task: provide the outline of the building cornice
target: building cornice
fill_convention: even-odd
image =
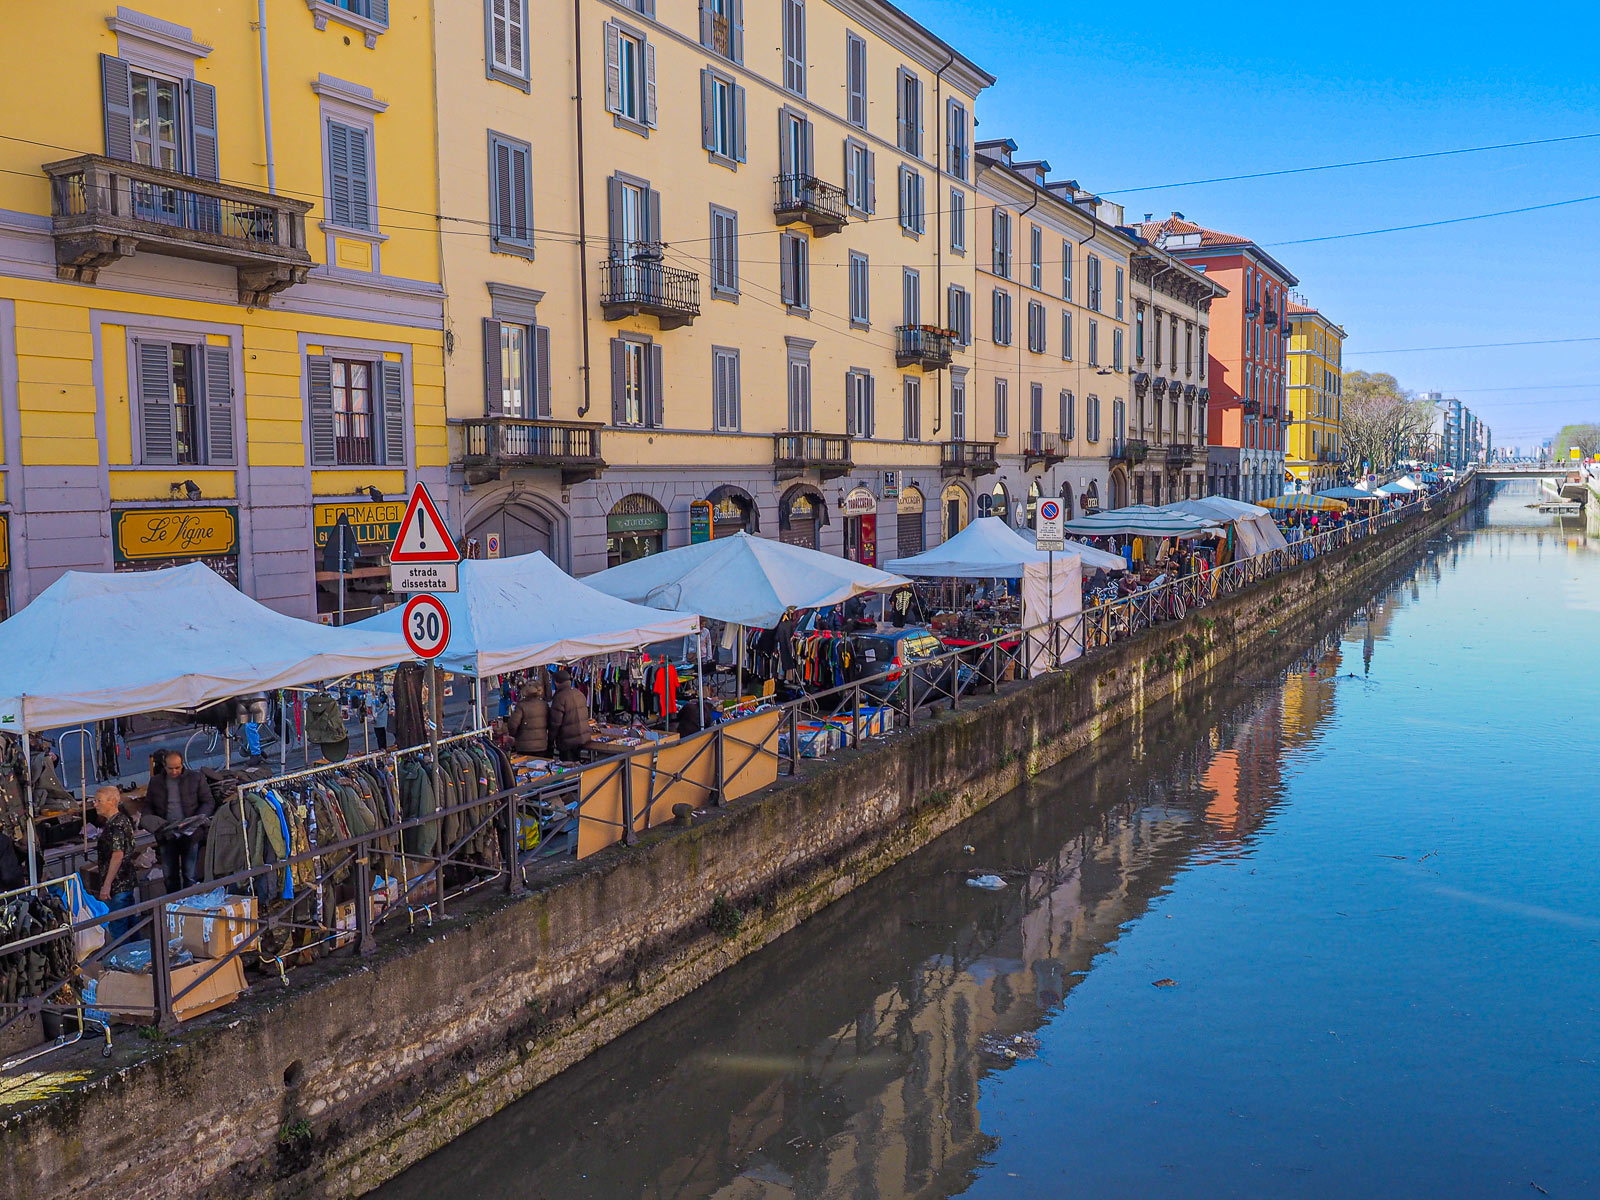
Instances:
[[[936,72],[943,71],[956,86],[973,97],[996,82],[996,77],[985,71],[897,7],[882,0],[829,0],[841,13]]]

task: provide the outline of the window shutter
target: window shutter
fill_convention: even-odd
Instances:
[[[386,27],[389,23],[389,0],[370,0],[369,16],[371,20]]]
[[[623,253],[623,183],[613,175],[607,179],[608,199],[608,227],[611,257],[619,260]]]
[[[654,44],[647,41],[644,45],[645,88],[644,123],[654,129],[657,125],[657,92],[656,49]]]
[[[910,116],[907,104],[907,72],[903,67],[897,69],[896,91],[897,95],[897,146],[902,149],[909,149]]]
[[[866,185],[867,191],[867,210],[869,214],[875,212],[876,201],[875,184],[875,151],[868,150],[866,158],[867,181]]]
[[[332,384],[332,359],[326,356],[309,356],[307,360],[307,378],[309,409],[309,423],[312,466],[333,466],[338,462],[333,407]]]
[[[190,138],[192,154],[193,174],[198,178],[211,181],[219,180],[218,149],[216,127],[216,90],[212,85],[191,79],[186,85],[189,101]]]
[[[955,134],[956,116],[955,101],[951,99],[946,101],[946,169],[950,174],[958,177]]]
[[[847,436],[858,436],[859,432],[856,426],[857,389],[860,385],[857,376],[852,372],[846,372],[846,413],[845,432]]]
[[[924,137],[924,117],[920,82],[913,79],[914,109],[912,117],[915,133],[915,143],[914,152],[919,158],[923,155]]]
[[[875,377],[869,374],[865,377],[867,402],[866,409],[866,429],[863,436],[870,438],[875,435]]]
[[[620,30],[614,22],[607,22],[605,26],[606,100],[606,110],[619,115],[622,109],[620,54]]]
[[[660,201],[661,197],[660,192],[652,188],[647,191],[647,226],[646,237],[648,241],[655,243],[663,242]]]
[[[736,84],[733,88],[733,147],[735,160],[739,162],[747,162],[746,125],[746,88]]]
[[[337,122],[329,122],[327,126],[328,164],[330,189],[328,217],[334,224],[351,225],[351,205],[349,128]]]
[[[664,394],[663,350],[660,344],[652,344],[648,349],[647,359],[648,365],[647,420],[650,426],[660,428],[663,424]]]
[[[207,345],[200,349],[204,357],[203,378],[205,409],[206,460],[208,465],[233,465],[236,456],[233,385],[229,347]]]
[[[522,146],[511,148],[513,218],[515,223],[515,237],[518,242],[531,250],[533,242],[531,201],[531,162],[529,148]]]
[[[140,457],[143,465],[168,465],[176,463],[176,425],[172,378],[172,347],[166,342],[135,341],[139,408]]]
[[[621,338],[615,338],[611,340],[612,412],[612,425],[623,425],[625,380],[626,372],[626,344]]]
[[[484,318],[482,322],[484,353],[485,411],[491,417],[504,415],[504,394],[503,367],[501,354],[502,336],[501,322],[492,318]]]
[[[705,150],[714,152],[717,148],[715,134],[716,120],[716,93],[714,77],[709,69],[701,69],[702,128],[702,145]],[[702,14],[709,10],[702,8]]]
[[[699,39],[702,46],[708,48],[714,48],[713,15],[711,0],[699,0]]]
[[[848,93],[847,120],[856,127],[865,128],[866,123],[865,66],[866,49],[865,42],[853,34],[847,34],[847,83]]]
[[[847,202],[852,208],[856,204],[858,197],[858,185],[857,156],[851,143],[847,140],[844,144],[844,177]]]
[[[779,127],[780,175],[789,176],[798,173],[798,165],[794,162],[792,141],[789,127],[793,117],[787,109],[779,109]]]
[[[105,141],[106,157],[130,162],[133,158],[132,137],[131,90],[130,68],[127,61],[111,55],[101,54]]]
[[[506,61],[511,72],[518,75],[527,76],[526,58],[527,25],[526,0],[504,0],[507,18],[506,29],[507,52],[509,56]]]
[[[370,206],[368,136],[367,130],[351,128],[349,132],[350,176],[350,224],[358,228],[366,229],[372,226]]]
[[[793,237],[784,234],[780,242],[780,297],[783,304],[793,306],[797,304],[794,264]]]
[[[403,363],[385,360],[377,364],[381,383],[383,434],[383,461],[390,466],[402,466],[406,463],[404,429],[404,372]]]
[[[550,328],[545,326],[534,326],[534,358],[535,414],[541,418],[548,418],[551,414],[551,373],[550,350]]]
[[[730,14],[729,55],[733,62],[742,63],[743,59],[743,0],[732,0]]]
[[[801,173],[809,176],[815,174],[815,162],[814,139],[815,127],[813,122],[807,120],[804,125],[804,152],[805,162],[799,166]]]

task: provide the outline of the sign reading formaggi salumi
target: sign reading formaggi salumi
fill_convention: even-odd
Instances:
[[[234,506],[209,506],[117,510],[112,513],[115,559],[121,562],[234,555],[239,549],[238,509]]]

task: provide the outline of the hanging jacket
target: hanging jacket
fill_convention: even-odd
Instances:
[[[208,880],[225,877],[262,863],[258,854],[252,862],[249,831],[239,802],[235,801],[220,806],[213,817],[206,845],[203,877]]]
[[[402,818],[408,820],[428,816],[437,811],[437,804],[429,772],[420,755],[402,759],[400,766],[400,795]],[[432,822],[404,831],[404,843],[407,853],[425,855],[433,853],[437,845],[438,831],[437,823]]]

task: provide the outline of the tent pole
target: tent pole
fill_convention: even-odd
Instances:
[[[32,766],[28,732],[24,721],[20,732],[24,773],[24,786],[26,801],[26,822],[28,866],[29,887],[37,887],[39,882],[37,868],[37,838]]]
[[[705,720],[705,700],[703,658],[704,629],[703,624],[696,634],[697,678],[697,684],[700,727],[704,728]]]

